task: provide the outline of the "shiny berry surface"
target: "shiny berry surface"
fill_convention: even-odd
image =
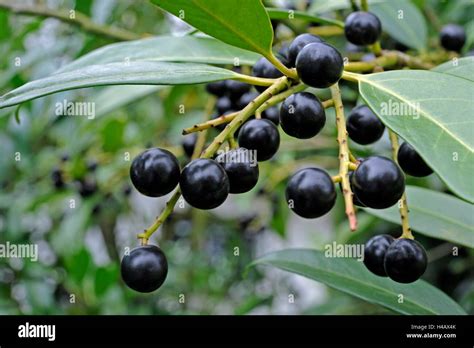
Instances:
[[[164,149],[157,148],[153,148],[143,152],[133,160],[130,170],[130,178],[135,188],[144,195],[152,197],[159,197],[167,194],[175,188],[179,180],[180,171],[179,164],[175,156],[170,152]]]
[[[359,164],[352,177],[352,185],[354,192],[357,197],[365,206],[376,209],[384,209],[396,204],[403,194],[405,187],[405,178],[402,171],[396,163],[386,157],[378,156],[372,156],[367,158]]]
[[[386,277],[387,275],[385,271],[384,264],[385,255],[387,250],[395,239],[391,236],[386,234],[375,236],[368,240],[364,247],[364,264],[368,270],[375,274],[379,276]]]
[[[344,28],[346,37],[348,41],[354,44],[359,45],[369,45],[375,43],[379,38],[381,34],[382,30],[382,26],[380,21],[378,17],[372,13],[360,11],[355,11],[357,12],[353,12],[346,18]]]
[[[179,183],[182,194],[185,201],[195,208],[202,209],[212,209],[221,205],[226,199],[229,193],[229,180],[223,167],[215,161],[210,159],[197,159],[192,161],[183,169]]]
[[[157,290],[163,283],[167,277],[168,269],[168,265],[166,257],[162,250],[158,247],[153,245],[147,245],[145,246],[141,246],[131,250],[129,254],[124,256],[121,262],[121,275],[123,280],[127,286],[136,291],[144,293],[148,293]]]
[[[421,244],[414,240],[401,238],[394,241],[386,251],[384,262],[385,273],[393,280],[400,283],[411,283],[419,279],[424,273],[427,267],[428,262],[426,252]]]
[[[385,127],[376,115],[372,111],[369,107],[365,105],[354,107],[348,116],[346,126],[349,137],[358,144],[365,145],[373,143],[382,137]]]
[[[295,67],[296,61],[297,56],[302,49],[308,44],[318,42],[324,42],[320,37],[312,34],[304,33],[296,36],[289,46],[287,51],[288,67]]]
[[[397,159],[400,166],[406,174],[417,177],[424,177],[429,175],[433,173],[433,171],[411,145],[405,142],[400,146],[398,153]]]
[[[225,170],[229,179],[229,183],[230,187],[229,192],[234,194],[248,192],[257,184],[259,175],[259,170],[257,161],[252,152],[244,148],[238,148],[219,155],[216,160]]]
[[[297,171],[289,180],[286,189],[286,199],[289,206],[297,215],[306,218],[316,218],[322,216],[331,210],[335,203],[336,199],[336,193],[332,179],[324,170],[317,168],[307,168]]]
[[[280,120],[282,129],[289,135],[301,139],[308,139],[318,134],[324,126],[326,121],[325,110],[318,98],[312,94],[307,92],[302,92],[291,95],[283,102],[280,111]]]
[[[279,132],[275,124],[268,120],[264,119],[252,119],[244,124],[241,128],[239,133],[238,140],[240,147],[242,147],[251,150],[256,150],[257,154],[257,160],[262,161],[269,160],[278,150],[280,143],[280,137]]]

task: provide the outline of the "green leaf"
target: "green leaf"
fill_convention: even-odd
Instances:
[[[217,67],[200,64],[140,61],[130,63],[114,63],[94,65],[54,75],[30,82],[0,97],[0,109],[50,94],[62,91],[80,88],[107,85],[124,85],[131,84],[156,85],[194,84],[234,78],[239,75],[232,71]]]
[[[426,189],[413,186],[407,186],[406,189],[408,204],[410,215],[410,224],[413,230],[422,234],[435,238],[474,248],[474,206],[450,195]],[[401,224],[398,208],[395,206],[390,208],[381,210],[371,209],[364,209],[369,213],[388,221],[395,223]]]
[[[97,117],[104,115],[121,107],[129,104],[167,87],[163,86],[145,85],[118,85],[116,86],[110,86],[105,88],[96,95],[92,96],[90,102],[96,104],[95,115]]]
[[[228,44],[265,55],[270,55],[273,38],[273,32],[268,15],[260,0],[152,0],[153,3],[183,20],[201,31],[222,41]]]
[[[96,296],[100,298],[104,295],[111,286],[115,285],[118,281],[119,276],[118,267],[114,264],[107,267],[100,267],[96,270],[95,274],[94,287]]]
[[[108,45],[100,48],[87,54],[59,70],[58,73],[74,70],[92,65],[112,63],[119,63],[141,61],[190,62],[195,63],[218,64],[233,64],[237,62],[242,65],[252,65],[259,59],[259,55],[245,50],[228,45],[212,38],[207,37],[189,36],[180,37],[172,36],[162,36],[140,40],[117,43]]]
[[[474,202],[474,188],[472,177],[474,170],[474,138],[472,134],[473,119],[472,119],[474,84],[465,79],[446,74],[427,71],[393,71],[367,75],[360,75],[359,84],[359,92],[370,108],[379,116],[383,123],[402,137],[412,145],[420,155],[441,178],[454,193],[470,202]]]
[[[422,50],[426,48],[427,40],[427,27],[426,22],[419,9],[408,0],[399,0],[395,1],[388,1],[372,4],[369,8],[369,10],[379,17],[382,24],[382,29],[395,39],[405,45],[418,50]]]
[[[291,10],[291,13],[289,10],[277,8],[266,8],[266,10],[269,15],[271,19],[290,19],[290,15],[295,19],[299,19],[316,23],[324,24],[335,25],[339,27],[344,28],[344,23],[338,20],[337,20],[311,15],[301,11],[295,11]]]
[[[449,61],[436,67],[431,70],[438,72],[455,76],[463,78],[468,80],[474,83],[474,57],[466,57],[458,59],[457,58]]]
[[[448,296],[422,279],[410,284],[397,283],[387,278],[379,277],[369,272],[362,263],[354,259],[340,258],[329,258],[321,251],[306,249],[288,249],[269,254],[252,263],[252,265],[264,264],[274,266],[287,271],[298,274],[323,283],[334,288],[370,302],[378,304],[403,314],[431,315],[466,314],[464,310]],[[405,300],[400,304],[398,300],[401,293]]]

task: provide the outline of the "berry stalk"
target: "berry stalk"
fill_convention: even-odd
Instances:
[[[399,204],[399,211],[402,224],[402,233],[401,238],[414,239],[410,226],[409,221],[409,212],[407,203],[406,192],[404,192],[401,198],[401,204]],[[398,165],[398,159],[397,161],[398,155],[399,145],[398,136],[392,130],[388,129],[390,141],[391,142],[392,154],[393,159]]]
[[[349,177],[348,174],[350,161],[348,143],[346,125],[342,100],[338,84],[336,83],[330,87],[331,93],[335,108],[336,114],[337,140],[339,145],[339,175],[341,178],[341,183],[345,204],[347,217],[348,217],[350,229],[354,232],[357,228],[357,220],[353,203],[353,196],[349,181]]]
[[[243,124],[249,117],[255,113],[256,109],[266,101],[279,92],[283,89],[287,87],[289,82],[287,77],[282,77],[278,79],[277,78],[276,82],[251,102],[243,109],[239,113],[214,140],[208,147],[204,152],[201,157],[204,158],[210,158],[219,148],[229,136],[232,136],[239,126]]]

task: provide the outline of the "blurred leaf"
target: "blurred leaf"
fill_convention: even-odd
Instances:
[[[0,108],[18,104],[30,100],[50,94],[62,91],[86,87],[109,85],[125,85],[132,84],[155,85],[194,84],[234,78],[238,76],[235,72],[217,67],[199,64],[185,63],[151,62],[138,61],[130,64],[124,63],[114,63],[84,67],[77,70],[57,74],[30,82],[0,97]]]
[[[474,83],[474,57],[466,57],[462,58],[449,61],[438,66],[431,70],[438,72],[455,76],[463,78],[468,80]]]
[[[407,186],[406,189],[408,204],[410,215],[410,224],[413,230],[431,237],[474,248],[474,206],[450,195],[426,189],[413,186]],[[382,210],[368,209],[364,209],[369,213],[394,223],[401,224],[400,218],[397,206]]]
[[[224,64],[233,65],[237,60],[242,65],[252,65],[259,58],[258,54],[234,47],[221,42],[213,38],[193,36],[188,35],[180,37],[172,36],[162,36],[146,39],[112,44],[100,48],[82,57],[60,69],[58,73],[76,70],[90,65],[144,61],[186,62],[212,64]]]
[[[411,284],[403,284],[397,283],[387,278],[379,277],[369,272],[361,262],[351,259],[325,257],[324,252],[315,250],[303,249],[289,249],[271,253],[253,262],[252,266],[261,264],[270,265],[323,283],[329,286],[363,299],[369,302],[378,304],[403,314],[431,315],[466,314],[460,306],[445,294],[425,281],[420,280]],[[401,293],[404,297],[404,301],[400,304],[397,299]]]
[[[329,1],[325,0],[313,0],[311,5],[308,11],[310,13],[314,13],[318,14],[328,12],[336,10],[345,9],[352,7],[349,0],[333,0]],[[388,0],[367,0],[370,5],[387,1]]]
[[[66,258],[65,261],[69,277],[73,279],[77,284],[81,284],[81,283],[85,276],[88,272],[89,266],[91,263],[91,257],[87,249],[82,248],[80,251]]]
[[[262,4],[261,0],[189,0],[152,0],[153,3],[188,23],[203,32],[231,45],[266,55],[270,54],[273,37],[273,30],[268,16]]]
[[[103,144],[103,150],[106,152],[113,152],[119,150],[123,145],[123,137],[126,124],[126,119],[110,119],[104,126],[101,132]]]
[[[96,270],[95,275],[95,280],[94,284],[96,296],[100,298],[104,295],[111,286],[117,284],[119,276],[118,267],[114,264],[108,267],[101,267]]]
[[[427,71],[410,71],[402,70],[366,75],[361,75],[359,82],[359,91],[368,105],[379,117],[386,126],[394,131],[411,144],[420,155],[456,195],[474,203],[474,188],[472,177],[474,170],[474,138],[472,134],[472,98],[474,94],[474,84],[468,80],[450,75]],[[441,96],[439,86],[443,86],[443,91]]]
[[[422,50],[426,48],[427,40],[427,27],[426,22],[419,9],[408,0],[398,0],[396,1],[389,1],[374,3],[369,7],[369,11],[378,16],[382,24],[382,29],[395,39],[406,46],[414,48],[418,50]]]

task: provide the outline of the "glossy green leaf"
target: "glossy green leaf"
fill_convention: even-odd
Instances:
[[[419,280],[414,283],[408,284],[397,283],[387,278],[379,277],[369,272],[362,263],[354,259],[342,258],[332,258],[326,257],[323,251],[304,249],[288,249],[269,254],[255,261],[252,265],[264,264],[274,266],[287,271],[298,274],[323,283],[334,288],[373,303],[381,305],[402,314],[430,315],[461,315],[466,313],[458,304],[445,294],[425,281]],[[403,295],[404,301],[399,303],[399,294]]]
[[[447,194],[413,186],[407,186],[406,190],[408,203],[410,214],[410,225],[414,231],[431,237],[474,248],[474,206],[453,196]],[[400,224],[401,222],[397,206],[394,206],[390,208],[381,210],[371,209],[364,209],[369,213],[388,221]]]
[[[95,112],[96,117],[106,114],[128,104],[141,99],[158,91],[163,88],[167,88],[166,86],[146,85],[118,85],[116,86],[111,86],[107,87],[96,95],[91,97],[90,101],[96,105]]]
[[[474,139],[472,132],[474,121],[472,117],[473,106],[474,84],[466,79],[446,74],[427,71],[408,71],[402,70],[360,76],[359,85],[359,91],[369,107],[377,114],[386,126],[393,130],[412,145],[420,155],[451,189],[459,196],[474,203],[474,188],[472,176],[474,169]]]
[[[438,66],[431,70],[438,72],[455,76],[463,78],[468,80],[474,83],[474,57],[466,57],[458,59],[454,59]]]
[[[152,0],[152,3],[171,13],[203,32],[220,40],[228,44],[265,55],[270,54],[273,37],[273,32],[268,15],[260,0]]]
[[[215,64],[233,64],[237,62],[242,65],[251,65],[259,58],[259,54],[228,45],[213,38],[193,36],[188,35],[180,37],[170,36],[162,36],[141,40],[124,42],[107,45],[89,53],[69,64],[58,71],[59,73],[74,70],[91,65],[140,61],[154,61],[185,62]]]
[[[187,63],[154,62],[146,61],[139,61],[131,63],[113,63],[87,66],[73,71],[56,74],[37,80],[28,83],[0,97],[0,108],[18,104],[33,99],[57,92],[80,88],[107,85],[125,85],[129,84],[158,85],[193,84],[233,78],[238,75],[232,71],[217,67],[200,64]]]
[[[374,3],[369,6],[369,11],[378,16],[382,24],[382,29],[386,32],[393,38],[409,47],[421,50],[425,49],[427,42],[427,27],[426,22],[419,9],[408,0],[399,0],[395,1],[387,1]]]

